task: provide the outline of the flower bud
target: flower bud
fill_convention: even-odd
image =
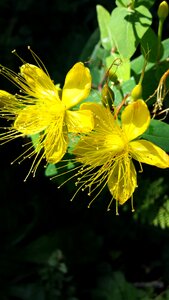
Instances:
[[[132,101],[133,99],[134,101],[139,99],[142,98],[142,86],[139,82],[133,89],[131,92]]]
[[[159,20],[160,18],[163,22],[165,20],[169,13],[169,7],[167,2],[166,1],[162,1],[164,2],[161,2],[158,8],[157,15],[158,13]]]
[[[102,97],[101,99],[103,104],[105,107],[109,107],[111,110],[114,102],[114,94],[113,90],[109,87],[107,83],[103,86],[101,95]]]
[[[118,85],[119,83],[118,77],[117,77],[116,73],[110,71],[109,74],[109,79],[115,84],[113,85]]]

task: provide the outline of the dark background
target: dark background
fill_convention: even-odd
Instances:
[[[136,217],[132,214],[129,201],[126,205],[126,209],[120,209],[120,216],[115,216],[115,203],[110,212],[105,211],[111,198],[106,189],[89,210],[87,207],[89,199],[82,192],[71,204],[69,200],[75,190],[73,181],[58,191],[56,183],[44,176],[44,168],[40,165],[35,178],[29,177],[25,183],[24,179],[31,165],[31,161],[27,159],[19,165],[15,163],[11,167],[10,163],[21,154],[23,141],[19,139],[1,146],[0,151],[0,295],[0,300],[24,300],[87,299],[107,300],[112,299],[144,299],[136,297],[133,290],[140,282],[144,288],[148,286],[147,294],[161,294],[169,285],[169,230],[154,226],[151,222],[154,208],[144,217],[144,210]],[[111,12],[115,5],[114,1],[95,1],[83,0],[79,1],[47,0],[38,1],[32,0],[16,0],[4,1],[0,0],[0,63],[17,72],[21,61],[10,52],[15,48],[20,56],[28,62],[33,61],[26,46],[30,45],[32,49],[41,59],[47,68],[52,79],[63,84],[66,73],[79,58],[88,39],[97,27],[96,5],[101,4]],[[162,204],[164,194],[168,195],[168,171],[158,170],[144,166],[144,181],[139,174],[139,188],[134,197],[135,208],[139,210],[139,204],[145,201],[151,182],[157,183],[162,178],[162,191],[158,193],[157,201]],[[16,88],[9,82],[1,76],[0,81],[0,88],[13,92]],[[156,9],[159,4],[158,0],[152,9],[154,21],[154,29],[157,29]],[[168,38],[168,22],[163,36]],[[130,282],[133,286],[128,286],[126,282]],[[156,282],[155,288],[151,282]],[[128,288],[131,294],[127,296]],[[117,288],[120,282],[121,287]]]

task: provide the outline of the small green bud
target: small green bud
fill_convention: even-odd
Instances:
[[[133,89],[131,92],[132,101],[133,99],[134,101],[139,99],[142,98],[142,86],[139,82]]]
[[[162,1],[164,2],[161,2],[158,8],[158,9],[157,13],[160,20],[164,21],[168,15],[169,13],[169,7],[167,2],[166,1]]]
[[[105,107],[109,107],[112,111],[113,104],[114,102],[114,94],[113,90],[109,87],[107,83],[103,86],[101,94],[102,98],[101,97],[102,102]]]
[[[120,84],[119,83],[118,77],[117,77],[116,73],[110,71],[109,74],[109,79],[116,85]]]
[[[109,74],[109,79],[115,84],[113,85],[118,85],[119,83],[118,77],[117,77],[116,73],[110,71]]]

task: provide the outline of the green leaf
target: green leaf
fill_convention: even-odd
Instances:
[[[119,6],[127,7],[131,4],[131,0],[116,0],[116,5]]]
[[[141,41],[141,50],[143,54],[143,56],[147,55],[149,53],[148,57],[148,61],[151,62],[156,62],[157,58],[157,52],[158,38],[154,31],[150,28],[149,28],[144,35]],[[162,52],[162,47],[161,50]]]
[[[137,203],[138,201],[137,209],[134,215],[134,219],[138,221],[140,219],[141,223],[143,224],[159,226],[159,215],[161,221],[161,215],[158,213],[162,210],[161,209],[167,206],[166,202],[168,202],[168,198],[167,193],[168,188],[167,179],[165,182],[164,177],[159,177],[155,180],[151,177],[146,179],[145,178],[140,181],[139,188],[140,186],[138,193],[135,194]],[[144,200],[140,199],[140,194],[144,195]],[[165,224],[163,223],[162,227]],[[168,218],[169,220],[169,215]]]
[[[140,55],[140,56],[136,58],[131,61],[131,69],[132,69],[134,73],[139,74],[141,73],[144,63],[144,59],[145,60],[143,55]],[[161,62],[165,60],[169,57],[169,39],[167,39],[163,41],[162,42],[163,53],[162,56],[160,60]],[[146,71],[147,71],[153,67],[154,65],[155,64],[151,62],[149,63],[148,63],[146,67]]]
[[[18,255],[19,261],[38,263],[46,263],[48,260],[51,254],[58,249],[58,244],[59,242],[57,236],[52,235],[48,236],[47,235],[43,235],[32,241],[27,246],[22,248],[19,253]]]
[[[138,75],[139,74],[141,74],[145,61],[145,59],[143,55],[140,55],[140,56],[136,58],[131,61],[131,69],[134,73]],[[146,67],[146,71],[147,71],[153,67],[154,65],[154,63],[148,63]]]
[[[136,84],[136,83],[133,77],[132,76],[129,80],[125,81],[119,86],[114,86],[114,89],[113,90],[115,94],[115,103],[114,101],[115,106],[118,106],[122,101],[126,94],[130,93],[132,89],[133,89]]]
[[[133,285],[131,283],[127,282],[123,274],[123,273],[116,271],[118,272],[110,273],[99,278],[97,282],[97,288],[92,291],[92,299],[103,300],[114,300],[112,299],[119,300],[136,300],[141,299],[148,300],[150,299],[148,291],[143,291],[145,290],[138,289]]]
[[[99,29],[97,28],[91,35],[88,40],[82,51],[82,52],[79,57],[79,61],[85,61],[90,57],[92,52],[93,52],[93,50],[98,42],[100,37],[99,36]]]
[[[130,58],[134,53],[141,39],[150,26],[152,21],[152,17],[151,14],[147,8],[143,6],[140,6],[134,10],[129,9],[122,7],[118,7],[114,9],[111,15],[110,24],[111,29],[113,38],[119,54],[125,58]]]
[[[168,59],[169,55],[169,38],[167,39],[163,41],[162,40],[163,54],[161,58],[160,61],[162,61],[166,59]]]
[[[97,17],[100,31],[101,39],[102,46],[107,50],[111,50],[114,46],[114,42],[112,36],[111,29],[109,23],[110,25],[110,13],[102,6],[101,5],[97,5],[96,7],[97,13]]]
[[[155,0],[137,0],[136,2],[135,0],[134,6],[136,7],[142,5],[143,5],[148,8],[150,8],[155,2]],[[116,5],[119,6],[128,7],[132,4],[132,0],[116,0]]]
[[[150,7],[154,5],[152,4],[154,4],[156,0],[139,0],[135,1],[136,6],[138,6],[142,5],[148,8],[150,8]]]
[[[153,224],[156,226],[160,226],[160,228],[164,229],[169,227],[169,199],[167,199],[166,202],[164,202],[163,206],[160,207],[158,212],[154,220],[153,219]]]
[[[141,137],[152,142],[158,146],[160,147],[167,152],[169,152],[169,124],[163,122],[158,120],[153,120],[155,119],[151,120],[149,128],[147,130]]]
[[[56,175],[58,172],[56,166],[57,165],[52,164],[48,164],[45,170],[45,176],[50,177]]]
[[[106,70],[107,71],[105,67],[102,66],[105,66],[105,61],[106,57],[110,55],[110,51],[106,50],[105,48],[101,47],[101,42],[97,43],[93,50],[92,54],[91,52],[90,60],[91,64],[89,66],[92,77],[92,84],[97,87],[103,79],[105,75]]]
[[[30,138],[31,138],[34,149],[38,151],[37,152],[39,151],[40,138],[40,134],[38,132],[37,134],[29,135],[27,136]]]
[[[106,63],[107,69],[112,65],[111,72],[112,73],[114,72],[117,76],[119,81],[126,81],[130,79],[130,61],[128,59],[122,60],[118,54],[114,53],[112,55],[107,57],[106,59]],[[116,64],[116,58],[120,62],[118,66]],[[114,65],[113,63],[114,61]]]

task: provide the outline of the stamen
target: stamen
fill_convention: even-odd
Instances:
[[[105,187],[107,183],[107,180],[104,184],[95,196],[90,202],[88,206],[89,209],[91,205],[100,194],[103,190]],[[93,191],[92,190],[92,192],[93,192]]]
[[[107,208],[107,211],[110,211],[111,210],[110,207],[114,199],[113,196]]]
[[[72,202],[78,193],[81,189],[82,186],[80,186],[76,191],[73,196],[70,200]]]
[[[143,168],[141,162],[139,162],[140,168],[139,173],[142,173],[143,172]]]
[[[21,60],[24,65],[26,62],[25,60],[20,57],[16,51],[16,49],[15,49],[11,51],[12,53],[13,54]]]
[[[38,155],[39,157],[39,152],[38,152],[35,157],[32,164],[30,169],[28,173],[24,179],[24,181],[25,183],[27,179],[32,172],[33,176],[34,178],[35,176],[35,174],[39,165],[41,161],[44,157],[44,153],[42,154],[38,161],[37,162]]]
[[[70,180],[77,176],[75,173],[74,175],[73,175],[60,184],[58,188],[60,188]],[[70,172],[73,172],[75,170],[71,169],[73,170],[68,170],[68,171],[61,174],[59,174],[53,177],[55,178],[61,176]],[[76,186],[76,183],[75,184]]]
[[[132,212],[136,212],[135,211],[133,203],[133,194],[131,197],[131,204]]]
[[[50,76],[44,64],[38,56],[31,48],[32,47],[28,46],[28,50],[30,51],[32,56],[34,59],[36,63],[41,69],[45,71],[46,74],[50,77]]]
[[[118,201],[116,199],[116,215],[119,215],[118,208]]]

